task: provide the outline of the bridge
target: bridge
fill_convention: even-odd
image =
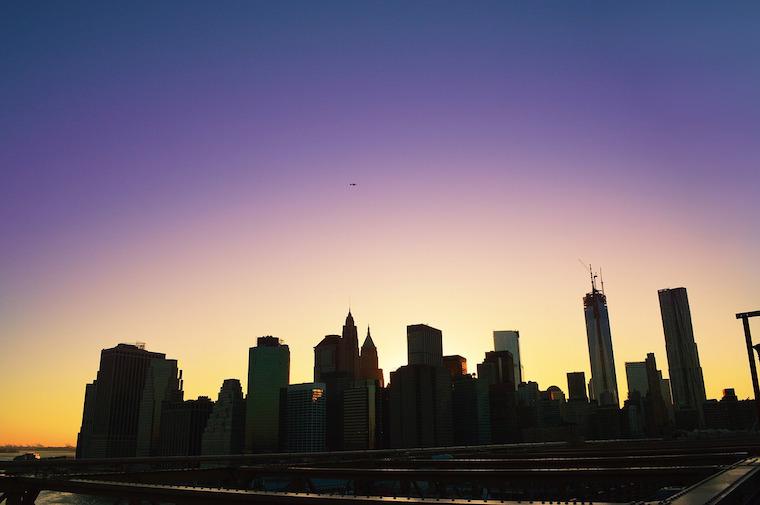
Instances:
[[[205,503],[316,504],[325,505],[353,503],[462,504],[524,503],[529,502],[690,505],[707,503],[725,505],[760,503],[760,436],[707,440],[652,440],[500,445],[327,453],[305,453],[75,460],[63,459],[11,462],[0,462],[0,502],[10,505],[33,504],[42,493],[53,491],[102,497],[113,503],[148,504],[171,503],[179,505]]]

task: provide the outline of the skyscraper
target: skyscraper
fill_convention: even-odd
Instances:
[[[523,380],[523,367],[520,356],[519,335],[519,331],[515,330],[502,330],[493,332],[494,348],[495,351],[509,351],[512,356],[514,364],[514,375],[515,389]]]
[[[82,427],[78,439],[77,456],[84,458],[130,457],[136,455],[138,426],[140,406],[145,385],[148,366],[153,359],[165,360],[165,354],[146,351],[143,345],[119,344],[116,347],[102,350],[99,369],[96,380],[86,388],[85,403]]]
[[[453,381],[456,377],[467,374],[467,360],[463,356],[457,355],[442,356],[442,364],[449,372]]]
[[[619,405],[619,400],[614,358],[606,297],[603,291],[596,290],[596,275],[592,275],[592,290],[583,297],[591,369],[592,395],[592,400],[596,400],[599,405]]]
[[[241,385],[239,379],[224,379],[218,398],[208,419],[202,438],[201,450],[203,455],[217,455],[238,454],[242,452],[245,433],[245,412],[246,406],[243,398]]]
[[[176,360],[154,359],[150,361],[147,371],[145,385],[141,400],[139,413],[136,456],[152,456],[158,454],[158,448],[162,418],[162,409],[165,401],[182,401],[183,397],[182,386],[182,371],[178,369]]]
[[[633,392],[638,392],[642,398],[646,397],[649,390],[649,385],[647,371],[647,363],[644,361],[640,362],[625,362],[626,377],[628,386],[628,397],[630,398]]]
[[[687,292],[684,287],[670,289],[660,289],[658,293],[664,333],[670,380],[677,424],[681,427],[688,428],[705,425],[702,409],[706,396],[703,375],[694,336]]]
[[[383,369],[379,369],[378,360],[378,352],[370,334],[370,330],[368,326],[366,338],[361,347],[359,379],[366,380],[374,380],[380,387],[384,387]]]
[[[423,364],[409,364],[390,373],[389,395],[390,444],[392,448],[431,447],[451,445],[453,439],[452,424],[452,387],[449,372],[440,365],[434,366]]]
[[[290,358],[289,347],[279,339],[271,336],[257,338],[257,345],[249,349],[248,390],[246,401],[246,422],[245,451],[250,452],[276,452],[279,444],[279,436],[280,390],[289,384]]]
[[[355,378],[358,376],[359,368],[359,355],[358,332],[357,328],[350,310],[349,310],[342,330],[340,351],[338,363],[339,363],[339,370],[347,373],[350,377]]]
[[[200,396],[196,400],[178,401],[168,401],[164,402],[160,432],[158,456],[193,456],[201,454],[202,438],[209,417],[215,403],[205,396]]]
[[[505,443],[517,441],[519,437],[516,412],[517,396],[514,380],[514,364],[512,356],[508,350],[486,352],[484,361],[477,365],[478,380],[487,385],[490,416],[490,436],[493,443]]]
[[[345,390],[343,394],[343,450],[368,450],[378,448],[378,422],[380,418],[378,406],[381,404],[379,396],[381,387],[375,379],[356,380],[353,385]]]
[[[568,394],[568,401],[582,401],[587,402],[588,398],[586,392],[586,381],[584,372],[567,372]]]
[[[280,422],[281,448],[286,452],[318,452],[326,450],[326,398],[325,385],[320,383],[305,383],[286,386],[281,391],[282,396]]]
[[[336,373],[339,369],[339,360],[341,344],[341,335],[326,335],[314,348],[314,382],[322,382],[327,374]]]
[[[442,364],[442,331],[424,324],[407,325],[407,338],[408,360],[408,365],[415,365],[420,364],[440,367]]]

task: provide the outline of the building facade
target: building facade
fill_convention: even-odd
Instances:
[[[96,380],[86,387],[82,427],[78,436],[77,456],[83,458],[102,458],[131,457],[136,456],[140,407],[146,382],[147,371],[152,360],[165,360],[165,354],[146,351],[144,345],[118,344],[116,347],[102,350],[99,369]]]
[[[281,391],[281,410],[280,419],[281,449],[285,452],[320,452],[326,450],[326,433],[327,411],[325,383],[305,383],[286,386]]]
[[[245,431],[245,415],[246,405],[243,397],[241,385],[239,379],[225,379],[220,390],[217,400],[209,417],[203,433],[201,451],[202,455],[217,455],[240,454],[243,450]]]
[[[279,339],[271,336],[257,338],[257,345],[249,349],[248,388],[246,403],[246,421],[245,448],[246,452],[277,452],[279,445],[279,439],[280,389],[289,385],[290,359],[289,347]]]
[[[702,410],[706,397],[703,374],[700,364],[697,346],[694,337],[688,297],[686,288],[681,287],[672,289],[660,289],[658,294],[665,340],[670,382],[677,424],[685,429],[704,425],[704,418]]]
[[[424,324],[407,325],[407,339],[408,361],[408,365],[425,365],[439,367],[442,365],[442,331]]]
[[[506,351],[510,352],[513,358],[514,368],[514,374],[515,388],[519,383],[523,382],[523,377],[524,371],[520,356],[519,331],[515,330],[502,330],[493,332],[494,348],[495,351]]]
[[[592,393],[591,399],[596,401],[601,406],[619,406],[619,399],[614,357],[606,295],[597,289],[592,277],[592,291],[584,296],[583,300],[591,371]]]

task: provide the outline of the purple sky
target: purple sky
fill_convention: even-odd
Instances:
[[[47,349],[61,338],[48,332],[65,305],[71,318],[107,299],[114,302],[102,327],[80,327],[69,321],[64,333],[123,335],[135,330],[116,317],[147,318],[139,297],[107,298],[119,285],[162,295],[168,307],[180,306],[167,284],[200,286],[199,301],[215,279],[237,282],[224,268],[256,269],[249,282],[283,293],[271,303],[296,304],[286,286],[309,293],[330,293],[339,305],[304,307],[304,314],[330,312],[339,324],[347,298],[371,297],[379,304],[400,298],[425,302],[412,285],[420,272],[429,289],[463,290],[470,278],[501,285],[506,292],[526,283],[523,270],[541,287],[567,281],[559,267],[578,270],[577,257],[608,265],[621,290],[653,297],[652,288],[683,283],[703,310],[705,339],[717,343],[735,322],[720,323],[732,310],[753,309],[760,300],[760,141],[760,7],[757,2],[582,3],[522,2],[195,2],[124,5],[78,2],[4,4],[0,8],[0,309],[0,336],[22,361],[44,352],[22,344],[34,334]],[[398,283],[364,291],[340,283],[341,267],[358,278],[369,273]],[[482,320],[498,312],[491,292],[466,307]],[[568,302],[578,314],[585,281],[581,271]],[[154,332],[173,336],[179,313],[167,316]],[[744,372],[707,388],[747,387]],[[263,311],[252,333],[278,333]],[[111,340],[92,342],[83,335],[79,350],[96,352]],[[634,279],[651,271],[652,286],[637,286]],[[621,312],[620,328],[639,331]],[[216,388],[214,375],[201,387],[208,395]],[[514,315],[488,324],[513,327]],[[659,323],[655,314],[644,331],[654,334]],[[377,319],[402,317],[391,309]],[[304,363],[312,342],[304,338]],[[631,314],[643,301],[631,298]],[[314,335],[336,330],[317,326]],[[472,349],[473,363],[485,349]],[[515,305],[509,314],[529,313]]]

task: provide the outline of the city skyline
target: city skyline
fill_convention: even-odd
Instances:
[[[652,351],[664,372],[667,361],[657,290],[685,285],[708,398],[720,398],[723,388],[734,388],[739,399],[752,396],[739,312],[757,310],[760,299],[760,234],[755,232],[760,208],[760,119],[757,4],[566,5],[391,2],[326,2],[154,5],[115,9],[100,4],[0,5],[2,55],[0,224],[0,444],[73,444],[81,420],[84,385],[94,380],[99,350],[138,340],[178,361],[187,398],[216,395],[224,378],[238,378],[245,389],[249,348],[264,334],[282,338],[290,349],[290,383],[313,382],[313,348],[325,335],[338,333],[347,308],[352,308],[361,340],[369,327],[386,378],[407,361],[407,324],[426,323],[443,331],[443,354],[468,357],[471,371],[493,344],[493,330],[518,330],[524,379],[565,388],[567,372],[582,371],[591,379],[582,298],[590,286],[577,258],[603,267],[620,400],[624,401],[625,362],[640,362]]]
[[[566,396],[569,395],[569,376],[582,368],[584,370],[580,373],[586,373],[590,378],[590,367],[588,362],[582,367],[570,367],[561,373],[566,375],[567,382],[557,382],[549,384],[537,380],[537,378],[526,375],[522,378],[524,382],[531,381],[538,382],[539,385],[543,387],[554,387],[558,386],[565,394]],[[631,390],[631,386],[628,380],[629,370],[629,365],[635,365],[641,362],[629,362],[627,361],[621,365],[625,372],[623,375],[626,379],[625,388],[623,388],[622,384],[618,384],[618,387],[620,395],[620,407],[622,407],[624,398],[627,398],[627,393]],[[255,338],[256,343],[250,347],[249,352],[252,352],[256,349],[258,349],[262,342],[267,342],[269,346],[269,341],[276,341],[287,350],[289,346],[287,342],[284,338],[274,337],[265,335]],[[252,369],[249,361],[246,371],[239,376],[231,374],[222,380],[225,382],[230,381],[235,381],[242,385],[243,388],[250,388],[247,381],[245,380],[246,376],[251,377],[250,374]],[[410,343],[409,337],[411,329],[421,327],[432,330],[439,333],[441,329],[428,327],[426,323],[414,323],[416,324],[407,325],[407,353],[411,352],[409,347]],[[167,363],[169,364],[174,363],[174,375],[179,374],[179,379],[181,385],[184,382],[183,373],[185,369],[177,359],[170,359]],[[213,396],[211,392],[205,392],[197,393],[193,392],[188,395],[188,398],[195,396],[202,398],[206,398],[210,396]],[[301,381],[290,379],[290,385],[300,385],[312,383],[311,379]],[[487,357],[489,352],[490,352],[501,344],[494,338],[492,341],[492,348],[483,350]],[[663,291],[683,290],[684,288],[680,287],[678,288],[668,288],[657,290],[658,298],[661,298]],[[515,331],[519,332],[519,330],[494,330],[493,335],[499,334],[514,333]],[[354,325],[354,320],[350,308],[346,320],[346,324]],[[443,340],[444,346],[442,352],[443,355],[451,355],[452,353],[448,352],[445,345],[446,337],[445,332],[441,332],[443,335]],[[726,388],[736,389],[731,385],[722,385],[718,390],[719,392],[724,393]],[[352,336],[357,332],[357,327],[353,326],[349,327],[348,334]],[[145,347],[147,351],[155,352],[153,349],[147,347],[146,343],[142,342],[137,342],[138,346]],[[374,352],[376,356],[382,356],[382,348]],[[708,398],[720,398],[720,395],[716,393],[713,397],[708,394]],[[385,371],[384,377],[388,377],[388,375],[394,369]],[[471,357],[473,365],[479,358],[477,357]],[[90,394],[89,391],[91,384],[87,384],[87,394]],[[344,325],[343,330],[345,336],[347,326]],[[399,367],[403,366],[407,363],[403,363],[399,365]],[[382,364],[382,360],[381,358],[377,360]],[[159,355],[164,356],[163,352],[158,354]],[[85,401],[87,401],[87,395],[85,395]],[[620,363],[619,365],[615,368],[620,368]],[[311,370],[315,370],[314,365]],[[474,373],[474,369],[469,372]],[[661,324],[664,322],[661,318]],[[173,376],[170,374],[169,379]],[[585,307],[585,299],[583,304]],[[411,334],[415,334],[416,330]],[[330,337],[334,335],[326,335]],[[587,341],[585,345],[589,345]],[[650,351],[642,351],[646,353]],[[661,374],[659,378],[663,378]],[[117,345],[117,342],[112,345]],[[613,341],[613,347],[614,345],[614,339]],[[466,355],[464,358],[467,359]],[[380,371],[382,374],[382,369]]]

